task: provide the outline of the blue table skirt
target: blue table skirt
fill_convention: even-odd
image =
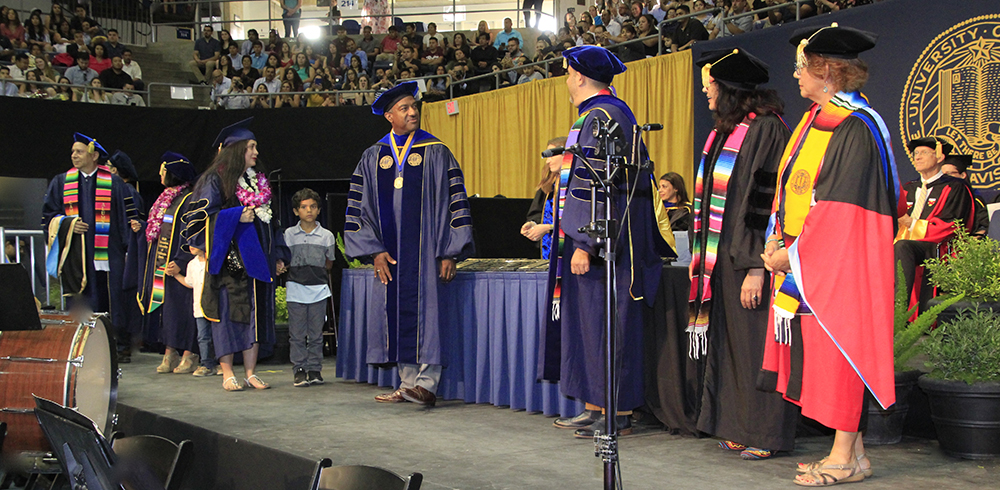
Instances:
[[[437,397],[448,400],[460,399],[468,403],[484,403],[553,416],[574,416],[583,410],[583,404],[560,394],[558,383],[537,382],[537,345],[544,323],[544,304],[546,300],[547,272],[460,272],[441,296],[441,321],[452,328],[442,328],[442,349],[446,360]],[[342,282],[338,347],[336,369],[338,378],[379,385],[398,387],[399,380],[395,366],[390,369],[377,368],[366,363],[366,346],[367,304],[370,289],[377,286],[371,269],[344,270]]]

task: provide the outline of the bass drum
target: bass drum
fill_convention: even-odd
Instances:
[[[118,371],[115,345],[111,330],[110,318],[105,314],[97,314],[82,322],[63,312],[44,312],[41,316],[42,329],[33,331],[0,331],[0,421],[7,423],[8,431],[3,448],[4,452],[50,452],[50,447],[34,414],[35,401],[32,394],[76,409],[94,422],[105,435],[113,428],[117,395]]]

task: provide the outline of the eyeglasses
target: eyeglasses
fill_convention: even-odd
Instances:
[[[928,149],[926,150],[917,150],[912,153],[916,157],[931,156],[935,156],[936,152],[933,150]]]
[[[800,75],[802,70],[808,67],[808,64],[805,64],[797,62],[793,64],[794,72],[795,75]]]

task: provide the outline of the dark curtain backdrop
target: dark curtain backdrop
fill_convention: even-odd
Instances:
[[[922,127],[907,126],[908,141],[916,131],[921,136],[935,134],[954,140],[965,140],[972,131],[962,123],[974,120],[980,127],[981,141],[957,145],[965,152],[976,153],[974,184],[985,196],[995,194],[1000,187],[1000,169],[996,168],[1000,137],[1000,111],[994,110],[1000,83],[994,63],[1000,60],[1000,11],[995,0],[940,1],[936,0],[887,0],[879,3],[834,13],[734,37],[694,44],[694,61],[706,50],[742,48],[769,64],[771,82],[763,87],[775,89],[786,103],[785,121],[793,130],[811,103],[799,95],[797,81],[793,76],[796,49],[788,41],[794,31],[803,27],[828,25],[833,22],[879,34],[877,47],[860,55],[869,65],[870,79],[862,91],[885,121],[892,138],[893,150],[903,182],[917,178],[905,148],[900,126],[901,112],[916,111],[923,120]],[[944,70],[960,68],[978,60],[982,69],[979,87],[965,93],[959,98],[955,87],[949,125],[939,114],[938,81]],[[705,140],[712,127],[712,119],[705,97],[696,95],[694,102],[695,166],[697,167]],[[903,101],[903,93],[916,94],[926,87],[917,103]],[[700,70],[695,69],[695,90],[701,90]],[[959,107],[961,97],[969,102],[969,107]],[[922,84],[917,80],[924,75],[930,81]],[[979,17],[963,28],[957,25]],[[977,51],[976,43],[983,43],[985,49]]]
[[[211,146],[222,127],[251,116],[255,117],[251,127],[258,140],[261,162],[270,171],[281,167],[283,179],[349,179],[364,150],[389,132],[390,126],[383,117],[372,115],[369,107],[312,108],[296,110],[250,110],[216,111],[162,108],[144,108],[34,100],[0,97],[0,165],[0,176],[48,179],[72,166],[69,158],[73,132],[79,132],[95,138],[110,152],[121,149],[132,158],[142,182],[158,182],[159,163],[163,152],[170,150],[186,155],[201,172],[209,165],[216,152]]]

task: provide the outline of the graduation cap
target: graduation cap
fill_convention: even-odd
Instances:
[[[162,156],[162,165],[166,170],[179,179],[184,182],[190,182],[195,180],[197,176],[197,171],[185,156],[175,152],[167,151]]]
[[[106,149],[98,143],[95,139],[80,133],[74,133],[74,141],[77,142],[82,143],[88,146],[88,152],[92,152],[97,151],[101,157],[106,158],[108,157],[108,153]]]
[[[371,105],[373,115],[382,115],[389,110],[400,100],[409,96],[416,97],[419,89],[418,84],[414,81],[410,81],[401,83],[390,89],[380,94]]]
[[[973,155],[948,155],[941,164],[944,165],[949,164],[955,166],[959,173],[965,173],[969,167],[973,164]]]
[[[212,146],[220,149],[234,143],[241,141],[255,139],[255,135],[248,129],[253,120],[252,116],[222,129],[216,139]]]
[[[137,172],[129,156],[121,150],[116,150],[108,159],[109,163],[116,168],[120,177],[124,180],[131,181],[135,181],[139,180]]]
[[[926,137],[912,140],[907,143],[907,148],[911,153],[918,147],[924,146],[933,149],[939,157],[947,156],[953,149],[952,145],[939,138],[933,137]]]
[[[789,42],[797,47],[797,62],[800,67],[808,64],[804,53],[811,53],[839,59],[856,59],[859,53],[873,48],[878,38],[877,34],[848,27],[839,27],[838,23],[833,23],[829,26],[805,28],[796,30]]]
[[[703,85],[707,86],[712,81],[716,81],[740,90],[754,90],[759,85],[769,81],[768,65],[744,50],[738,49],[731,50],[718,50],[705,52],[697,62],[697,65],[702,67],[702,77]]]
[[[586,77],[610,85],[615,75],[625,72],[626,68],[615,55],[603,47],[588,45],[581,45],[563,51],[564,65],[568,65]]]

